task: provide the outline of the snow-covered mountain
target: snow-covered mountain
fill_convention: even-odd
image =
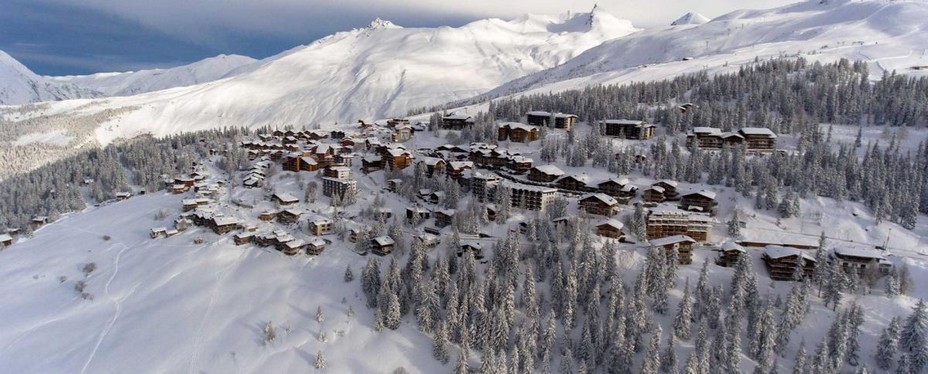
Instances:
[[[258,60],[246,56],[236,55],[221,55],[201,60],[187,65],[165,69],[156,69],[117,73],[103,73],[81,76],[48,77],[51,81],[66,83],[96,91],[106,96],[125,96],[177,87],[188,86],[212,81],[240,73],[246,72],[255,67]]]
[[[92,90],[81,87],[77,85],[64,82],[58,82],[36,74],[11,56],[0,50],[0,105],[6,105],[23,104],[44,101],[99,97],[100,95]]]
[[[690,12],[684,15],[671,23],[672,26],[691,25],[697,25],[706,23],[710,21],[710,19],[698,13]]]
[[[477,21],[458,28],[404,28],[383,20],[376,20],[367,27],[335,34],[264,60],[254,71],[210,83],[91,103],[80,108],[84,112],[134,106],[138,109],[111,122],[96,134],[103,144],[116,137],[129,137],[144,133],[163,135],[183,131],[224,126],[305,125],[320,123],[349,122],[392,115],[404,115],[409,109],[440,104],[481,94],[508,81],[561,64],[604,41],[639,31],[628,22],[599,9],[592,12],[558,16],[527,15],[511,21],[492,19]],[[51,106],[50,112],[75,106],[63,103]]]
[[[928,65],[928,54],[924,48],[928,43],[928,2],[851,1],[827,1],[811,1],[769,10],[739,10],[714,19],[704,24],[651,29],[604,43],[557,67],[518,79],[492,91],[495,96],[526,91],[542,92],[578,88],[589,85],[654,80],[707,69],[737,68],[739,64],[753,61],[756,57],[765,58],[800,55],[812,60],[827,61],[842,58],[868,61],[871,66],[871,73],[877,77],[884,71],[896,70],[916,74],[910,67]]]

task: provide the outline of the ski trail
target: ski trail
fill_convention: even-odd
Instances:
[[[188,372],[194,373],[196,364],[199,360],[200,353],[202,346],[202,333],[206,323],[212,312],[216,300],[221,293],[222,282],[233,269],[238,266],[247,251],[243,250],[231,265],[230,265],[217,276],[213,290],[210,295],[210,298],[208,304],[194,336],[194,346],[189,365]]]
[[[130,248],[124,244],[120,243],[123,247],[117,254],[114,261],[114,270],[104,287],[104,294],[114,303],[115,311],[113,316],[107,325],[101,332],[96,343],[86,361],[80,372],[82,374],[84,374],[95,356],[103,341],[110,331],[119,317],[121,310],[121,301],[109,295],[109,288],[112,282],[118,274],[120,257],[124,252]]]

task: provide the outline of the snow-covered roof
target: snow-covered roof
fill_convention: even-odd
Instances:
[[[740,132],[746,135],[759,136],[764,136],[772,138],[776,138],[777,136],[773,131],[768,128],[747,127],[740,129]]]
[[[678,186],[678,182],[673,180],[665,179],[657,182],[655,183],[662,183],[672,187],[676,187]]]
[[[296,216],[300,216],[302,213],[302,211],[294,209],[286,209],[281,212]]]
[[[609,226],[614,228],[620,230],[624,228],[624,224],[621,222],[614,219],[607,219],[599,224],[597,227],[604,226]]]
[[[617,184],[621,186],[625,186],[629,184],[629,180],[630,179],[622,177],[624,178],[611,178],[605,181],[600,183],[600,185],[605,184],[611,182]]]
[[[866,258],[875,259],[883,259],[884,257],[881,252],[874,250],[866,249],[862,248],[842,247],[837,247],[833,249],[834,253],[839,256],[845,256]]]
[[[508,180],[504,180],[500,183],[503,187],[511,189],[544,193],[553,193],[558,192],[556,188],[545,187],[515,183]]]
[[[714,200],[717,196],[715,192],[710,191],[706,190],[701,190],[701,191],[689,193],[687,196],[692,195],[699,195],[705,197],[709,199],[713,199]]]
[[[668,245],[685,242],[696,243],[696,241],[690,237],[686,235],[677,235],[656,239],[654,239],[649,241],[652,246],[657,246],[662,247]]]
[[[240,221],[237,219],[233,217],[224,216],[222,217],[217,217],[213,218],[214,221],[217,226],[238,225]]]
[[[324,240],[318,237],[313,238],[315,239],[310,240],[308,244],[313,246],[316,247],[321,247],[326,245],[324,244],[326,244]]]
[[[586,200],[592,198],[594,198],[608,205],[618,205],[618,201],[610,196],[603,193],[594,193],[585,196],[580,200]]]
[[[764,255],[772,259],[776,259],[798,255],[807,261],[811,261],[815,262],[815,258],[804,251],[796,248],[791,247],[787,247],[776,245],[767,245],[764,249]]]
[[[454,216],[456,212],[454,209],[445,209],[437,212],[435,213],[439,213],[449,217]]]
[[[665,192],[664,188],[660,186],[654,185],[649,188],[649,189],[653,190],[659,193],[661,193]]]
[[[393,157],[397,157],[402,156],[408,154],[408,151],[404,149],[398,148],[389,148],[391,149],[387,149],[387,153],[388,153]]]
[[[153,233],[162,233],[167,231],[166,227],[158,227],[156,228],[152,228],[151,231]],[[7,236],[8,238],[8,235],[0,235],[0,241],[2,241],[5,239],[2,237]]]
[[[472,168],[474,167],[474,163],[471,161],[453,161],[449,163],[449,164],[452,169],[458,169],[467,167]]]
[[[531,116],[550,116],[551,114],[550,112],[544,111],[530,111],[526,113],[526,115]]]
[[[197,199],[183,199],[182,201],[182,205],[186,206],[189,205],[197,205],[198,203]]]
[[[625,125],[640,126],[644,124],[645,122],[641,120],[618,119],[607,119],[602,122],[606,124]]]
[[[394,245],[395,243],[393,239],[387,236],[381,236],[373,239],[377,246],[383,246]]]
[[[434,157],[425,157],[421,159],[420,158],[420,162],[424,163],[429,166],[434,166],[438,164],[440,162],[445,162],[442,159]]]
[[[299,199],[290,194],[285,192],[283,193],[276,193],[272,196],[276,199],[280,200],[280,201],[285,203],[290,202],[297,202],[299,201]]]
[[[305,242],[301,239],[295,239],[297,240],[292,240],[285,243],[284,244],[287,248],[292,249],[300,248],[301,247],[305,245]]]
[[[721,136],[722,132],[721,129],[712,127],[695,127],[691,130],[693,134],[702,135]]]
[[[534,167],[537,171],[546,175],[559,176],[565,175],[563,171],[554,165],[542,165],[540,166],[536,166]]]
[[[526,131],[530,131],[537,130],[537,127],[517,122],[502,122],[498,124],[501,128],[506,127],[507,127],[511,129],[521,129]]]
[[[746,253],[746,250],[740,245],[729,239],[722,243],[720,247],[721,251],[737,251],[741,252]]]
[[[453,115],[448,115],[443,117],[444,120],[465,120],[471,118],[471,116],[464,114],[451,114]]]

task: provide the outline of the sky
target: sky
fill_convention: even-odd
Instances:
[[[0,0],[0,48],[37,73],[44,75],[68,75],[177,66],[220,54],[239,54],[261,59],[336,32],[365,26],[378,16],[405,27],[459,26],[475,20],[492,17],[511,19],[526,13],[547,14],[589,11],[595,4],[617,16],[631,20],[636,26],[644,28],[665,25],[689,11],[695,11],[711,18],[741,8],[765,8],[792,3],[797,0],[621,0],[599,1],[577,0],[476,0],[460,1],[408,0],[375,1],[367,0]]]

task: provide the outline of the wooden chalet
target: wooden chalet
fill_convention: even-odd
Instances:
[[[702,149],[721,149],[723,144],[722,133],[721,129],[710,127],[694,127],[687,135],[687,144]]]
[[[299,201],[299,199],[292,195],[288,193],[274,193],[272,196],[272,200],[276,202],[279,206],[287,206],[297,204]]]
[[[324,176],[327,177],[339,179],[349,179],[351,175],[351,169],[346,166],[330,166],[324,170]]]
[[[620,241],[624,241],[625,236],[624,231],[624,224],[614,219],[609,219],[602,222],[596,226],[596,231],[597,235],[604,237],[615,239],[619,239]]]
[[[382,236],[371,239],[371,249],[373,253],[380,256],[384,256],[390,254],[393,250],[395,246],[395,241],[388,236]]]
[[[394,118],[387,120],[387,126],[391,128],[395,128],[401,126],[409,126],[410,124],[410,120],[406,118]]]
[[[475,122],[474,118],[468,115],[464,114],[452,114],[450,115],[446,115],[442,117],[442,122],[441,127],[445,129],[457,130],[461,130],[472,127]]]
[[[305,247],[308,255],[316,256],[321,255],[324,250],[326,246],[326,242],[321,238],[316,237],[308,242]]]
[[[526,122],[531,125],[536,126],[552,127],[565,130],[570,131],[575,124],[578,117],[572,114],[558,113],[552,113],[544,111],[531,111],[526,114]]]
[[[253,243],[255,234],[248,232],[243,233],[238,233],[233,236],[233,240],[235,245],[243,245]]]
[[[567,175],[559,179],[555,183],[558,188],[566,190],[582,192],[590,191],[591,192],[596,189],[589,186],[589,177],[584,174],[579,174],[577,175]]]
[[[276,217],[278,213],[279,212],[273,211],[265,211],[261,213],[260,213],[258,217],[260,221],[273,221]]]
[[[676,235],[652,240],[648,240],[653,248],[661,248],[667,251],[677,251],[679,264],[692,264],[692,247],[697,241],[685,235]]]
[[[292,256],[299,254],[305,251],[306,245],[305,241],[301,239],[294,239],[281,244],[279,248],[285,255]]]
[[[405,149],[399,148],[386,148],[381,155],[385,161],[385,166],[394,170],[403,169],[411,165],[413,160],[411,153]]]
[[[416,240],[420,243],[427,248],[433,248],[441,243],[440,236],[428,233],[423,233],[415,236],[414,240]]]
[[[129,199],[132,195],[131,192],[127,192],[123,191],[124,192],[118,192],[115,194],[115,198],[120,201]]]
[[[426,173],[430,177],[431,177],[437,174],[444,174],[446,166],[445,160],[435,157],[425,157],[421,159],[416,163],[423,165]]]
[[[563,177],[565,173],[560,169],[553,165],[542,165],[540,166],[536,166],[530,169],[528,176],[528,180],[538,182],[550,183],[553,182],[559,178]]]
[[[830,253],[829,260],[837,262],[845,272],[857,271],[860,276],[868,273],[883,274],[887,273],[892,268],[892,264],[879,251],[870,249],[854,248],[842,246],[834,248]]]
[[[663,187],[652,185],[643,192],[642,198],[644,202],[649,203],[661,203],[666,200],[664,194],[665,191]]]
[[[768,270],[771,279],[788,281],[795,280],[798,266],[802,268],[802,274],[807,277],[811,276],[817,264],[815,258],[803,250],[795,248],[773,245],[769,245],[764,248],[762,257]]]
[[[456,212],[452,209],[446,209],[444,210],[437,211],[434,213],[435,219],[435,226],[442,228],[451,225],[453,221],[454,216]]]
[[[7,234],[0,234],[0,245],[4,246],[5,247],[11,246],[13,243],[13,238],[11,235]]]
[[[166,234],[167,228],[163,227],[160,227],[156,228],[152,228],[150,231],[150,238],[155,239],[161,237],[166,237]]]
[[[671,180],[667,180],[666,179],[654,183],[654,186],[658,186],[664,189],[663,193],[665,200],[674,201],[679,200],[678,187],[678,182]]]
[[[186,199],[182,200],[182,211],[186,212],[189,211],[196,209],[199,205],[196,199]]]
[[[725,267],[734,267],[743,255],[746,255],[746,250],[740,245],[731,240],[727,240],[719,247],[719,254],[716,260],[716,264]]]
[[[34,216],[31,221],[32,225],[37,228],[42,226],[48,223],[50,219],[46,216],[37,215],[39,216]]]
[[[610,217],[618,213],[618,201],[610,196],[602,193],[593,193],[584,197],[579,200],[579,204],[580,208],[590,214],[600,215]]]
[[[539,127],[528,125],[516,122],[503,122],[498,125],[498,141],[508,141],[526,143],[537,140],[539,136]]]
[[[447,170],[447,176],[453,179],[457,179],[461,177],[466,170],[472,170],[474,167],[474,163],[471,161],[452,161],[448,163]]]
[[[412,223],[417,219],[421,222],[430,218],[431,218],[432,212],[424,208],[419,206],[413,207],[406,207],[406,223]]]
[[[327,219],[322,218],[316,219],[309,222],[308,227],[309,232],[317,236],[327,235],[327,234],[331,233],[333,225],[331,221]]]
[[[603,131],[604,135],[608,136],[634,140],[644,140],[653,138],[656,126],[652,125],[640,120],[613,119],[611,120],[605,120],[600,123]]]
[[[297,172],[305,171],[310,172],[317,171],[319,168],[319,163],[313,158],[305,156],[293,155],[294,156],[285,157],[282,162],[282,169],[286,171]]]
[[[708,213],[711,215],[715,215],[717,206],[716,193],[711,191],[703,190],[701,191],[687,194],[682,196],[681,201],[680,208],[685,210]]]
[[[753,152],[773,152],[776,148],[776,143],[777,135],[771,130],[767,128],[742,128],[737,132],[743,137],[746,149]]]
[[[526,173],[532,169],[533,165],[533,159],[524,156],[518,155],[514,155],[509,157],[507,167],[515,173],[520,174]]]
[[[679,235],[685,235],[699,242],[705,242],[709,241],[709,234],[713,225],[714,220],[708,215],[683,211],[675,208],[661,206],[651,210],[648,215],[646,232],[648,241],[650,240]]]
[[[483,259],[483,250],[482,246],[479,242],[473,241],[464,241],[461,245],[456,254],[460,257],[464,255],[468,251],[474,254],[475,259]]]
[[[437,205],[443,202],[446,196],[445,192],[443,191],[433,191],[428,195],[428,199],[429,203]]]
[[[302,212],[298,210],[294,209],[285,209],[280,211],[277,215],[277,221],[282,224],[288,224],[297,222],[301,218]]]
[[[224,216],[220,217],[213,217],[210,227],[216,234],[224,234],[236,230],[240,229],[240,222],[238,219],[231,217]]]
[[[383,170],[384,168],[384,159],[379,155],[369,155],[362,158],[362,169],[365,173],[369,173],[374,171]]]

